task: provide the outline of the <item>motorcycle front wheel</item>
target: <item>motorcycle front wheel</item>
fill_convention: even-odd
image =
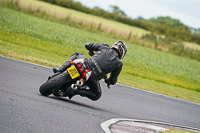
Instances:
[[[64,72],[48,80],[43,84],[40,86],[39,91],[41,94],[41,95],[46,96],[48,96],[52,94],[53,89],[55,89],[59,87],[64,85],[69,84],[70,87],[70,82],[71,84],[72,80],[70,76],[67,71]]]

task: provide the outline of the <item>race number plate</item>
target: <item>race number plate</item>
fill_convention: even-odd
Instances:
[[[75,66],[72,66],[67,69],[67,70],[71,77],[73,79],[77,78],[79,75],[80,77],[80,75]]]

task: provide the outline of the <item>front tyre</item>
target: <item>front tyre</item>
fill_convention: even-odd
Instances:
[[[67,71],[64,72],[50,79],[40,86],[39,91],[41,94],[41,95],[46,96],[48,96],[52,94],[53,89],[55,89],[60,86],[64,86],[63,85],[71,82],[72,80],[70,76]]]

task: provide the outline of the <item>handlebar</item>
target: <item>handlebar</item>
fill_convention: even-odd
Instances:
[[[111,85],[108,77],[107,76],[106,74],[104,77],[105,84],[106,83],[108,88],[110,89],[110,85]]]
[[[88,54],[91,56],[95,55],[93,54],[95,53],[91,50],[89,50]]]

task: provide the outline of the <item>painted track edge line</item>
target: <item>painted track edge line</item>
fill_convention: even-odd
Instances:
[[[157,93],[145,90],[133,87],[121,84],[117,83],[116,84],[127,87],[136,89],[137,90],[144,91],[142,92],[147,92],[153,94],[154,94],[168,98],[170,98],[176,100],[185,102],[195,104],[200,106],[200,104],[198,103],[193,102],[181,99],[169,96]],[[21,62],[30,64],[35,65],[40,67],[44,67],[47,68],[52,69],[52,67],[48,67],[48,66],[41,65],[34,63],[29,62],[21,60],[8,57],[0,55],[0,57],[5,57],[3,58],[11,59],[16,61],[20,61]]]
[[[102,123],[101,124],[102,129],[106,129],[103,131],[108,131],[105,133],[112,133],[109,129],[110,125],[112,125],[110,124],[108,128],[108,124],[106,123],[112,123],[112,124],[117,122],[122,121],[130,121],[151,123],[151,122],[157,124],[162,124],[167,125],[180,127],[185,128],[191,129],[196,131],[200,131],[200,129],[194,128],[183,126],[177,125],[166,123],[151,121],[142,120],[128,119],[118,118],[115,118],[108,120]],[[171,98],[182,101],[195,104],[200,105],[200,104],[189,101],[176,98],[161,94],[145,90],[144,90],[137,88],[136,88],[129,86],[117,83],[119,85],[121,85],[127,87],[136,89],[142,91],[154,94],[160,95],[162,96]],[[46,68],[51,69],[52,69],[52,67],[48,67],[48,66],[41,65],[34,63],[29,62],[18,59],[15,59],[13,58],[0,55],[0,57],[1,57],[17,61],[25,63],[30,64],[37,66]]]
[[[159,124],[168,126],[172,126],[181,128],[188,129],[192,131],[199,132],[200,130],[200,129],[196,128],[190,127],[179,125],[168,123],[154,121],[142,120],[131,119],[119,118],[113,118],[111,119],[110,119],[100,124],[105,133],[112,133],[112,131],[110,129],[111,125],[118,122],[123,121],[138,122],[146,123]]]
[[[24,63],[31,64],[36,66],[43,67],[47,68],[52,69],[52,67],[50,67],[38,64],[25,61],[18,59],[13,58],[0,55],[0,57],[2,57],[16,61],[23,62]]]
[[[154,92],[148,91],[149,90],[144,90],[142,89],[129,86],[123,84],[115,83],[117,84],[125,87],[134,88],[136,90],[138,90],[149,93],[154,94],[168,98],[174,99],[175,100],[189,103],[199,105],[200,107],[200,104],[198,103],[197,103],[190,101],[185,100],[173,97],[162,94]]]

